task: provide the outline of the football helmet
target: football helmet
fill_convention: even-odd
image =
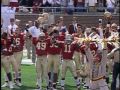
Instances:
[[[44,41],[45,39],[45,33],[41,32],[39,36],[39,40]]]
[[[65,36],[65,43],[67,44],[71,44],[73,40],[73,39],[72,35],[68,34]]]

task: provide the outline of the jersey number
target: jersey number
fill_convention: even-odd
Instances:
[[[65,51],[63,52],[71,52],[71,45],[65,45]]]
[[[15,39],[16,45],[20,45],[20,38],[17,38]]]
[[[36,46],[38,50],[39,49],[44,50],[46,49],[46,43],[42,43],[38,42]]]
[[[57,48],[58,48],[58,46],[53,44],[49,46],[52,48],[54,47]]]

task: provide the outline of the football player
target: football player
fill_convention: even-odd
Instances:
[[[62,49],[61,52],[61,54],[63,58],[62,67],[62,72],[61,85],[61,89],[64,90],[66,89],[64,89],[65,81],[65,77],[67,70],[67,68],[69,68],[74,77],[76,84],[76,85],[78,89],[79,90],[80,90],[80,82],[77,76],[76,70],[76,66],[74,60],[73,59],[73,55],[76,47],[77,48],[78,48],[76,44],[71,42],[73,41],[72,38],[73,40],[72,35],[68,34],[65,36],[65,42],[60,45]]]
[[[81,52],[80,54],[80,48],[76,48],[75,52],[74,53],[74,60],[76,65],[76,69],[77,75],[79,78],[80,80],[79,71],[82,64],[83,66],[82,60],[83,62],[83,56]],[[77,28],[76,33],[72,34],[72,35],[75,39],[76,37],[80,38],[84,37],[82,30],[82,29],[81,25],[77,24]]]
[[[2,46],[2,55],[4,55],[4,58],[2,60],[2,65],[4,66],[7,76],[8,80],[8,84],[6,81],[5,84],[2,86],[4,87],[8,85],[9,85],[10,88],[15,88],[13,86],[11,73],[10,72],[10,66],[11,64],[15,72],[16,77],[15,75],[16,83],[18,82],[18,70],[17,63],[14,57],[13,53],[13,49],[14,47],[12,38],[10,36],[9,38],[7,37],[8,35],[9,34],[5,33],[2,34],[3,38],[2,36],[3,41]]]
[[[48,85],[48,81],[47,68],[47,49],[48,45],[47,41],[45,37],[45,33],[41,32],[38,38],[37,40],[36,38],[36,40],[34,44],[35,44],[37,57],[36,64],[37,79],[37,88],[40,90],[42,90],[42,78],[43,76],[46,80],[47,85]],[[48,90],[48,87],[47,88]]]
[[[15,34],[14,32],[12,37],[14,41],[14,56],[17,63],[18,68],[19,72],[19,83],[17,83],[19,87],[20,86],[22,85],[21,82],[21,63],[23,55],[24,42],[25,38],[24,33],[21,32],[19,27],[17,27],[15,31]]]
[[[48,65],[47,65],[49,80],[49,86],[51,83],[51,68],[53,64],[53,89],[57,90],[56,89],[56,83],[58,79],[58,73],[60,62],[60,54],[61,48],[60,48],[58,43],[56,43],[56,40],[60,39],[59,38],[59,34],[58,30],[52,30],[54,31],[50,33],[50,38],[48,39],[49,41],[47,54],[49,55],[47,55],[48,61]]]
[[[85,83],[83,88],[86,89],[90,89],[90,64],[87,58],[86,57],[85,55],[84,62],[84,63],[81,68],[79,72],[78,70],[78,73],[81,77],[85,79]],[[90,45],[90,49],[93,54],[98,50],[98,46],[97,42],[91,42]],[[80,51],[84,56],[85,54],[85,50],[84,52],[85,45],[83,42],[80,46]],[[86,61],[86,62],[85,63],[85,61]]]
[[[108,87],[108,86],[105,80],[106,69],[107,57],[107,43],[105,39],[103,41],[103,49],[102,50],[98,50],[93,52],[90,50],[90,40],[86,40],[85,43],[85,49],[84,50],[87,58],[90,65],[90,74],[91,82],[90,89],[95,90],[99,89],[100,90],[109,90]]]

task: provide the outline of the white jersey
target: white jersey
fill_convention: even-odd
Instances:
[[[38,37],[40,33],[40,28],[35,28],[37,27],[33,26],[28,29],[32,36],[33,37]]]
[[[93,61],[93,56],[90,50],[91,49],[88,49],[84,52],[86,52],[86,55],[88,60],[90,64],[90,69],[91,67],[90,72],[90,78],[92,79],[96,79],[102,77],[106,75],[106,69],[107,55],[107,50],[102,50],[102,57],[101,62],[100,62],[97,64],[96,65]]]
[[[89,37],[93,39],[100,39],[101,38],[100,35],[91,33],[88,37]],[[101,42],[98,42],[98,50],[100,50],[104,47],[103,46]]]
[[[107,6],[109,8],[114,8],[115,6],[114,7],[115,1],[116,0],[106,0]]]
[[[43,0],[43,4],[45,4],[47,1],[49,4],[53,4],[53,0]]]
[[[88,3],[89,6],[95,6],[95,5],[97,2],[97,0],[85,0],[85,3]]]
[[[114,37],[118,38],[119,36],[119,32],[111,32],[111,36],[109,37],[108,38],[108,39],[112,39]]]
[[[15,31],[18,26],[15,24],[13,25],[9,25],[8,28],[7,32],[11,35],[11,31],[14,32],[15,32]]]

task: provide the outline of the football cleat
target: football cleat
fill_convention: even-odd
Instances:
[[[90,89],[89,86],[85,85],[84,84],[83,89],[87,89],[85,90]]]
[[[0,87],[4,88],[2,87],[7,87],[8,85],[8,83],[6,82]]]
[[[65,88],[63,87],[61,87],[61,90],[65,90]]]
[[[9,88],[12,89],[14,88],[13,85],[12,81],[10,81],[9,84]]]
[[[22,86],[22,84],[18,81],[17,81],[14,83],[18,86]]]
[[[37,86],[37,90],[42,90],[40,86],[38,84]]]
[[[54,88],[53,88],[53,90],[58,90]]]

